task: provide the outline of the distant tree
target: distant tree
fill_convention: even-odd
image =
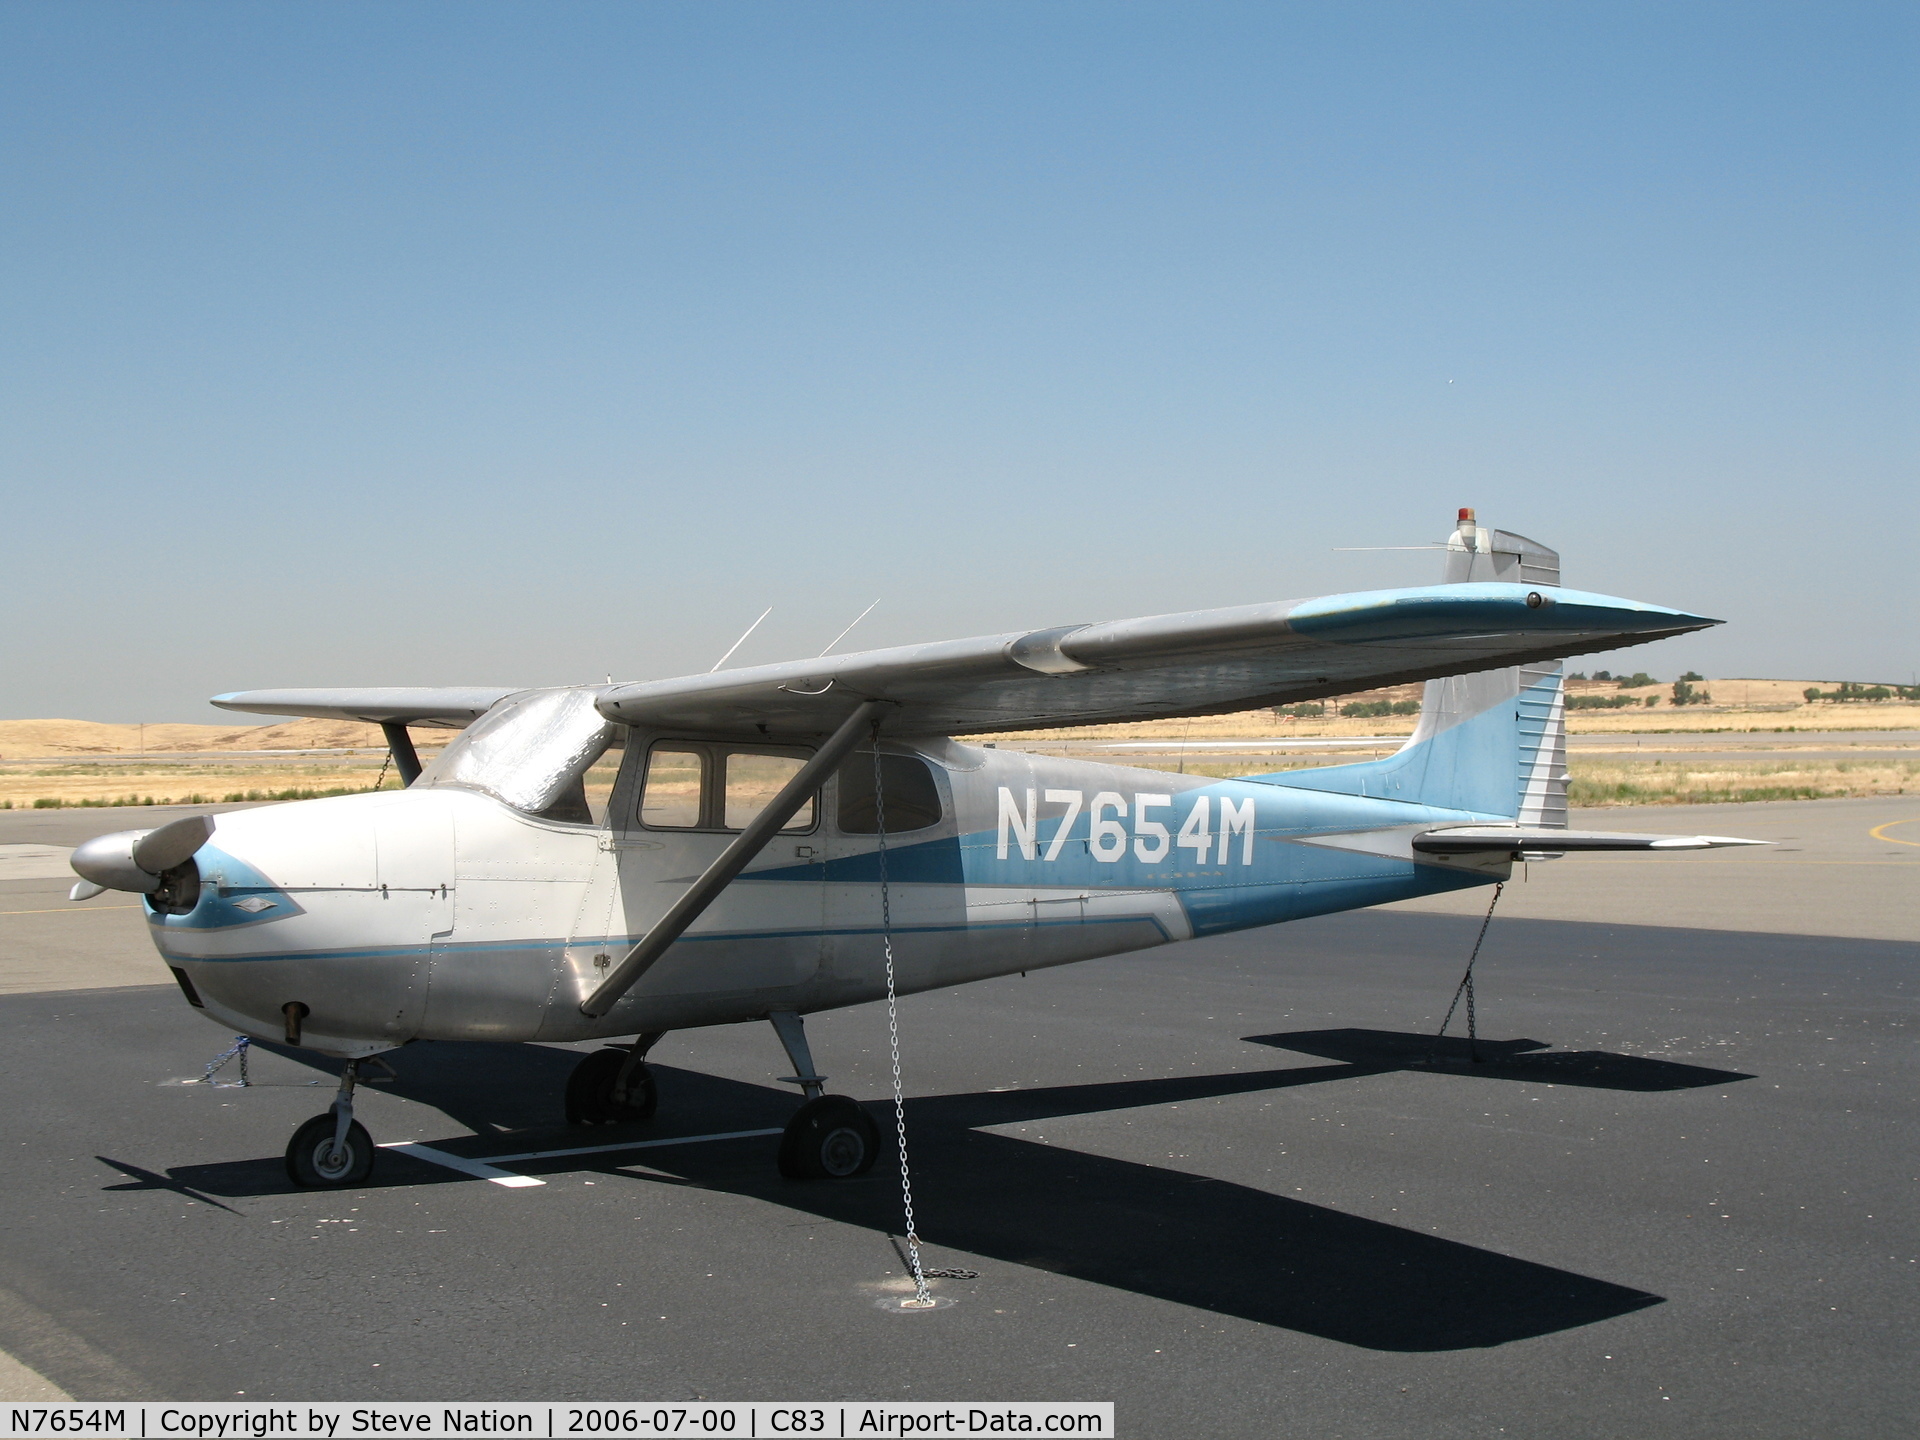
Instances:
[[[1655,679],[1644,672],[1637,672],[1631,676],[1614,677],[1618,687],[1623,689],[1642,688],[1660,683]]]
[[[1687,671],[1680,677],[1682,681],[1691,682],[1701,682],[1706,678],[1697,672]]]
[[[1816,687],[1808,687],[1803,692],[1803,697],[1808,703],[1816,702],[1824,698],[1822,692]]]
[[[1614,678],[1608,670],[1594,670],[1592,678],[1596,681],[1608,681]]]
[[[1656,695],[1646,697],[1644,704],[1648,707],[1653,707],[1659,705],[1660,697]]]
[[[1707,691],[1695,689],[1688,678],[1684,677],[1674,682],[1672,689],[1672,703],[1676,706],[1711,703],[1711,696]],[[1695,680],[1701,677],[1693,676]]]
[[[1824,692],[1811,688],[1802,693],[1808,701],[1824,700],[1836,702],[1869,701],[1873,702],[1891,699],[1897,694],[1902,698],[1908,698],[1917,693],[1913,687],[1889,687],[1882,685],[1867,686],[1856,682],[1843,682],[1833,690]]]

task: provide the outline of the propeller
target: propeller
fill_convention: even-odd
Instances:
[[[164,872],[189,860],[210,838],[215,824],[209,816],[189,816],[151,830],[128,830],[95,837],[75,848],[70,858],[71,867],[81,878],[69,894],[71,900],[85,900],[111,889],[152,895],[162,885]]]

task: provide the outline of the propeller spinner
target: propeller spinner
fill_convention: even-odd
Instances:
[[[111,889],[153,895],[167,885],[167,873],[189,860],[209,840],[215,825],[209,816],[189,816],[151,830],[131,830],[101,835],[83,843],[73,851],[69,861],[74,871],[82,877],[69,894],[71,900],[85,900]]]

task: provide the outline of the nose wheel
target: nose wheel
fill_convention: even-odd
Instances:
[[[329,1111],[306,1122],[295,1131],[284,1156],[289,1180],[304,1188],[337,1188],[364,1184],[373,1170],[376,1152],[367,1130],[353,1118],[353,1095],[357,1079],[357,1062],[349,1061],[343,1070],[339,1090]]]

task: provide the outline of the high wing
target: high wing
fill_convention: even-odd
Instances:
[[[691,731],[812,734],[831,729],[867,699],[889,702],[886,730],[896,735],[958,735],[1224,713],[1624,647],[1722,623],[1668,608],[1547,586],[1481,582],[1360,593],[1016,633],[740,669],[693,677],[606,687],[597,700],[601,713],[621,723]]]
[[[1226,713],[1629,646],[1722,623],[1673,609],[1545,585],[1477,582],[1359,593],[1003,634],[753,667],[676,679],[595,687],[599,711],[615,722],[697,732],[806,736],[832,730],[867,699],[887,703],[886,730],[897,735],[960,735]],[[213,704],[229,710],[460,728],[518,689],[511,687],[252,690],[214,697]]]
[[[213,706],[239,712],[460,729],[477,719],[500,700],[527,687],[372,687],[275,689],[228,693],[211,698]]]

